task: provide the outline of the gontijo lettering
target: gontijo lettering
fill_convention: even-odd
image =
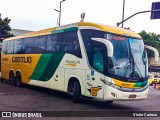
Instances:
[[[32,57],[12,57],[12,62],[19,63],[31,63],[32,61]]]

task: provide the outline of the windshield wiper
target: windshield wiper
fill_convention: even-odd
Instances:
[[[145,66],[145,76],[147,76],[147,54],[145,49],[144,48],[142,59],[143,63]]]
[[[139,69],[134,60],[133,53],[132,52],[130,42],[129,45],[129,54],[130,52],[129,57],[129,61],[131,65],[132,73],[131,72],[131,77],[136,78],[136,73],[138,78],[139,75],[139,77],[143,77]],[[137,71],[135,69],[136,67]]]

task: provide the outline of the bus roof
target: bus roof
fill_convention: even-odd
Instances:
[[[142,37],[138,34],[132,31],[118,27],[111,26],[103,24],[92,23],[88,22],[80,22],[79,21],[78,26],[91,26],[99,29],[103,31],[117,34],[127,36],[138,38],[140,38]]]
[[[123,29],[124,28],[115,27],[107,25],[95,23],[87,22],[77,22],[79,23],[70,24],[62,26],[50,28],[46,29],[33,32],[28,33],[23,35],[18,36],[5,39],[6,40],[10,40],[24,38],[36,36],[51,34],[53,31],[57,30],[66,29],[72,27],[79,27],[79,29],[95,29],[103,31],[117,34],[127,36],[138,38],[141,38],[139,34],[136,33],[129,30]]]

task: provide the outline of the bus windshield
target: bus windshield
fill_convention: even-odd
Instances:
[[[119,37],[111,36],[113,37],[108,37],[110,41],[113,45],[114,50],[113,55],[113,56],[109,61],[109,72],[116,75],[127,78],[144,78],[146,75],[147,70],[146,69],[147,60],[146,55],[144,48],[144,45],[142,40],[138,39],[123,37]]]
[[[124,78],[128,78],[125,80],[132,78],[139,80],[142,78],[148,77],[147,76],[147,71],[148,73],[147,66],[148,62],[147,61],[147,55],[144,48],[144,44],[142,39],[138,39],[125,36],[118,35],[105,32],[96,30],[81,30],[82,37],[83,37],[89,61],[92,61],[89,59],[93,59],[90,57],[92,53],[88,51],[92,51],[91,48],[91,42],[88,41],[92,41],[91,38],[102,38],[108,40],[112,43],[113,47],[113,57],[110,58],[108,57],[106,62],[105,62],[108,75],[112,75],[113,78],[121,78],[122,81]]]

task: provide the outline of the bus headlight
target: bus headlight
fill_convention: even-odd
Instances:
[[[101,79],[102,82],[107,85],[114,88],[119,89],[120,87],[106,80],[103,80]]]

